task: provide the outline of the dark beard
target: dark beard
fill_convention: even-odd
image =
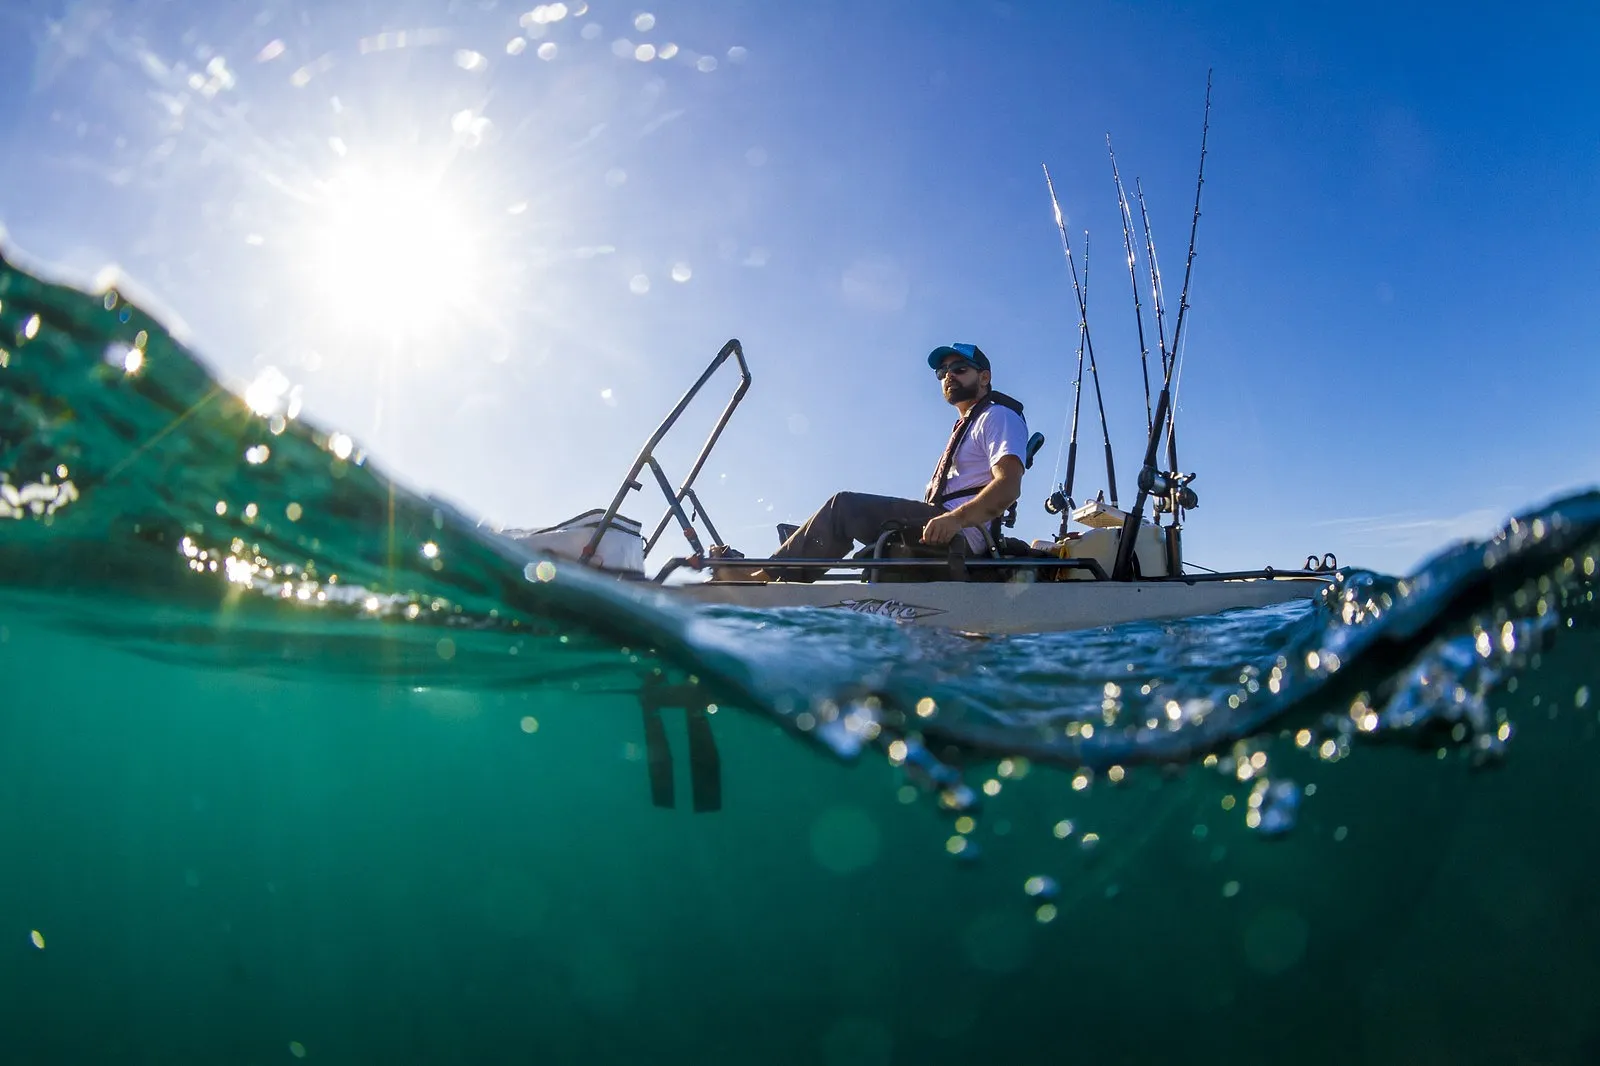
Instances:
[[[956,385],[952,388],[946,388],[945,395],[947,402],[953,405],[963,402],[970,401],[978,398],[982,387],[980,383],[974,381],[972,385],[966,386]]]

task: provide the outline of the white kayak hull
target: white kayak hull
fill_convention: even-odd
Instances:
[[[1125,582],[1097,581],[1033,582],[802,583],[714,582],[664,586],[669,595],[708,604],[724,604],[760,609],[807,607],[849,610],[970,633],[993,635],[1081,630],[1138,621],[1184,618],[1311,599],[1330,583],[1321,577],[1276,577],[1222,580]]]

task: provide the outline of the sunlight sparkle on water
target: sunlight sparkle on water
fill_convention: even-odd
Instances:
[[[283,373],[274,367],[267,367],[246,389],[243,397],[247,406],[257,415],[267,417],[284,413],[291,407],[290,393],[291,385]]]

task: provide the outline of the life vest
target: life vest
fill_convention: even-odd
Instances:
[[[991,389],[985,396],[978,401],[957,421],[927,489],[925,502],[943,508],[948,502],[976,495],[988,485],[988,481],[966,488],[952,491],[944,491],[955,455],[977,418],[994,403],[1015,411],[1025,421],[1022,403],[1014,398]]]

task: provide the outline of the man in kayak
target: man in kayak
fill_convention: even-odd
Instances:
[[[921,501],[845,491],[835,494],[773,552],[772,557],[843,559],[858,543],[873,544],[887,523],[894,521],[919,532],[922,543],[942,547],[961,534],[975,553],[985,550],[984,527],[998,540],[1000,520],[1020,497],[1029,435],[1020,402],[991,388],[991,362],[975,344],[958,343],[936,347],[926,359],[942,386],[944,397],[960,414]],[[824,568],[789,567],[768,569],[715,567],[713,580],[816,581],[825,574]],[[734,550],[722,545],[709,549],[712,558],[740,557]]]

